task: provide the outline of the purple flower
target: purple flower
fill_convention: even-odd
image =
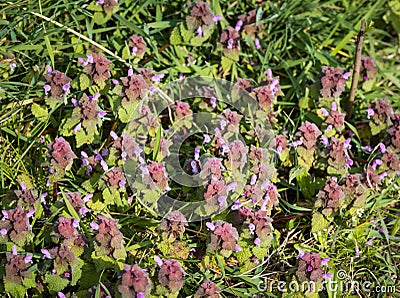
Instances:
[[[127,76],[129,77],[133,76],[133,69],[129,69],[128,72]]]
[[[208,134],[204,134],[204,136],[203,134],[204,140],[202,144],[204,145],[205,143],[209,143],[211,140],[210,136]]]
[[[227,49],[228,49],[232,50],[233,48],[234,41],[231,37],[228,41],[227,45]]]
[[[327,137],[328,136],[322,135],[321,138],[322,139],[321,143],[327,147],[328,149],[329,147],[329,141]]]
[[[118,85],[119,83],[119,81],[115,79],[113,79],[112,82],[114,85]]]
[[[197,30],[197,35],[200,39],[203,35],[203,34],[201,26],[199,26]]]
[[[242,251],[242,249],[239,245],[235,245],[235,251],[238,252]]]
[[[46,69],[49,74],[53,73],[52,72],[52,68],[49,64],[47,67],[46,65]]]
[[[213,23],[214,21],[216,25],[223,17],[221,16],[223,15],[215,15],[213,18]]]
[[[306,254],[305,253],[301,248],[298,248],[298,254],[297,258],[304,258],[302,257]]]
[[[137,53],[138,49],[135,45],[132,49],[132,56],[137,56]]]
[[[215,226],[214,223],[210,222],[208,222],[207,221],[206,226],[210,231],[214,231],[215,230]]]
[[[45,91],[45,95],[48,95],[48,93],[51,89],[51,86],[49,85],[44,85],[43,87]]]
[[[142,292],[138,292],[136,296],[138,298],[145,298],[145,297]]]
[[[102,118],[108,113],[104,111],[101,111],[97,113],[97,116],[101,118]]]
[[[163,262],[161,258],[159,256],[155,255],[154,258],[154,260],[158,266],[162,266]]]
[[[96,5],[103,5],[104,4],[104,0],[98,0],[96,3]]]
[[[256,49],[260,49],[261,47],[260,42],[258,38],[255,38],[254,41]]]
[[[33,263],[32,259],[32,255],[30,254],[29,254],[24,257],[24,262],[25,264],[29,263]]]
[[[258,247],[259,247],[261,242],[260,238],[256,238],[254,241],[254,244]]]
[[[0,230],[0,233],[2,237],[3,239],[6,234],[7,234],[7,230],[3,228],[3,229]]]
[[[65,92],[65,93],[67,96],[70,92],[70,84],[66,84],[62,86],[62,88]]]
[[[70,273],[67,272],[63,275],[67,278],[71,277],[70,276]]]
[[[321,265],[326,266],[327,266],[330,259],[328,258],[324,258],[322,259],[321,260]]]
[[[383,165],[381,164],[383,163],[382,160],[378,159],[377,159],[375,160],[374,160],[372,164],[372,168],[375,170],[377,166]]]
[[[32,209],[28,211],[30,212],[27,213],[27,218],[29,218],[33,216],[35,214],[36,210]]]
[[[330,116],[329,115],[329,112],[324,108],[321,108],[321,113],[326,117]]]
[[[77,107],[78,106],[78,102],[76,98],[72,98],[71,101],[74,107]]]
[[[14,62],[9,65],[11,73],[12,72],[13,72],[16,66],[16,63]]]
[[[351,72],[347,72],[343,74],[342,77],[343,78],[346,80],[351,76]]]
[[[99,225],[95,222],[91,222],[93,223],[90,223],[91,230],[98,230],[99,229]]]
[[[371,246],[372,248],[373,244],[374,243],[372,243],[375,238],[376,237],[373,237],[369,239],[365,244],[367,246]]]
[[[241,31],[240,30],[243,24],[243,22],[244,21],[240,20],[236,23],[235,28],[235,30],[237,31]]]
[[[12,251],[13,256],[14,255],[18,255],[18,251],[16,246],[14,245],[13,244]]]
[[[49,251],[50,250],[45,249],[41,249],[41,253],[43,254],[43,258],[52,259],[51,255]]]
[[[385,176],[386,178],[388,174],[386,171],[382,173],[379,175],[379,177],[381,180],[385,178]]]
[[[82,127],[82,125],[80,122],[78,125],[77,124],[73,130],[73,134],[76,135],[78,131],[80,131]]]
[[[59,298],[66,298],[66,297],[62,292],[58,292],[57,294]],[[97,2],[103,1],[105,0],[100,0]]]
[[[322,276],[324,279],[328,279],[333,277],[333,274],[328,272],[328,273],[323,274]]]
[[[372,152],[372,148],[368,145],[366,146],[361,146],[361,149],[368,152]]]
[[[210,103],[211,103],[213,109],[217,108],[216,107],[216,98],[215,97],[211,97],[210,99]]]
[[[374,116],[375,113],[373,109],[369,108],[365,111],[367,111],[367,119],[369,119],[373,116]]]
[[[153,75],[151,79],[155,84],[159,84],[160,83],[160,79],[164,78],[165,74],[161,73],[159,74],[155,74],[154,77]]]
[[[5,221],[3,220],[9,219],[7,210],[2,210],[3,218],[2,220]]]
[[[386,147],[383,143],[379,143],[379,147],[382,154],[384,154],[386,151]]]

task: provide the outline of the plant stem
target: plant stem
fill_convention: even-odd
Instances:
[[[365,20],[361,20],[361,24],[360,29],[356,43],[356,53],[354,61],[354,66],[352,78],[352,82],[351,87],[349,100],[347,108],[347,119],[351,118],[353,104],[354,102],[357,88],[359,79],[361,63],[361,58],[363,41],[365,30]]]

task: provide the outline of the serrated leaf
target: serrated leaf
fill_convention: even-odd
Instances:
[[[56,274],[47,273],[44,280],[47,285],[48,285],[48,289],[51,291],[56,292],[62,291],[69,283],[69,280],[65,278],[63,278]]]
[[[110,16],[103,12],[95,12],[93,16],[93,20],[95,24],[101,25],[105,24],[109,19],[110,21]]]
[[[329,221],[325,219],[325,218],[322,214],[318,212],[314,212],[312,218],[312,233],[316,233],[325,229],[329,226]]]
[[[182,43],[182,39],[181,34],[179,28],[180,27],[175,27],[171,33],[170,37],[170,41],[171,45],[177,45]]]
[[[230,59],[224,56],[222,56],[221,59],[221,65],[224,72],[225,73],[229,72],[233,64],[233,60]]]
[[[42,122],[44,122],[47,120],[48,116],[48,112],[47,108],[41,106],[35,103],[33,103],[31,107],[32,114],[36,117],[35,118]]]
[[[82,73],[79,77],[79,82],[80,90],[83,91],[87,89],[91,85],[91,81],[90,77],[86,74]]]

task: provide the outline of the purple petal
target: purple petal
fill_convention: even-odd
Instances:
[[[22,191],[25,192],[26,190],[26,183],[25,182],[21,182],[21,185],[20,183]]]
[[[373,243],[372,243],[375,238],[376,237],[372,237],[372,238],[368,240],[365,244],[367,246],[371,246],[372,248]]]
[[[322,276],[324,279],[328,279],[333,277],[333,274],[328,272],[328,273],[323,274]]]
[[[261,47],[260,42],[258,38],[255,38],[254,42],[255,44],[256,49],[260,49]]]
[[[240,20],[236,23],[235,29],[236,31],[240,31],[241,28],[243,24],[243,22],[244,21]]]
[[[158,266],[162,266],[163,262],[161,258],[159,256],[155,255],[154,258],[154,260]]]
[[[108,171],[108,167],[107,163],[103,160],[102,159],[100,163],[104,171]]]
[[[119,83],[119,81],[115,79],[113,79],[112,82],[114,85],[118,85]]]
[[[129,69],[128,72],[128,77],[132,76],[133,74],[133,69]]]
[[[78,102],[76,98],[72,98],[71,101],[74,107],[77,107],[78,106]]]
[[[298,248],[298,256],[296,257],[300,258],[304,258],[303,257],[305,254],[305,252],[300,248]]]
[[[328,117],[329,116],[329,112],[324,108],[321,108],[321,114],[322,112],[323,116]]]
[[[66,298],[66,297],[62,292],[58,292],[58,294],[57,292],[58,298]],[[100,0],[96,2],[104,1],[105,0]]]
[[[2,210],[3,217],[3,221],[7,219],[9,219],[7,210]]]
[[[132,49],[132,56],[137,56],[137,51],[138,49],[135,45]]]
[[[242,251],[242,248],[238,245],[235,246],[235,251],[238,252]]]
[[[222,15],[217,15],[213,17],[213,21],[217,24],[222,18]]]
[[[372,152],[372,148],[369,146],[362,146],[361,149],[368,152]]]
[[[7,230],[3,228],[3,229],[0,230],[0,233],[1,235],[3,239],[5,235],[6,235],[8,231]]]
[[[228,42],[227,49],[228,49],[232,50],[233,48],[234,40],[233,39],[229,39]]]
[[[52,68],[49,64],[46,68],[47,69],[47,73],[51,74],[52,72]]]
[[[35,214],[36,210],[32,209],[30,210],[29,210],[27,214],[27,218],[29,218],[33,216]]]
[[[375,113],[373,109],[369,108],[366,110],[367,114],[367,119],[369,119],[373,116],[374,116]]]
[[[95,222],[91,222],[93,223],[90,223],[90,226],[92,230],[98,230],[99,229],[99,225]]]
[[[93,64],[94,63],[93,58],[94,57],[90,54],[86,54],[87,58],[88,58],[87,62]]]
[[[343,74],[342,77],[343,78],[346,80],[351,76],[351,72],[347,72]]]
[[[64,93],[68,95],[70,92],[70,84],[65,84],[66,85],[63,85],[62,89],[66,92]]]
[[[138,298],[145,298],[145,297],[142,292],[138,292],[136,296]]]
[[[332,111],[336,111],[337,109],[337,103],[336,102],[332,102],[331,109]]]
[[[78,219],[74,219],[72,225],[74,228],[78,228],[79,226],[79,224],[80,220]]]
[[[210,136],[208,134],[204,134],[203,137],[204,137],[203,146],[205,143],[209,143],[211,140]]]
[[[51,255],[49,251],[50,250],[45,249],[41,249],[41,253],[44,255],[43,258],[52,259]]]
[[[255,184],[257,180],[257,176],[256,175],[252,175],[250,183],[250,185],[255,185]]]
[[[80,131],[82,127],[82,125],[80,122],[78,125],[77,124],[73,130],[73,134],[76,135],[78,131]]]
[[[49,85],[44,85],[43,87],[45,91],[45,95],[48,95],[48,93],[51,89],[51,86]]]
[[[97,116],[101,118],[105,116],[107,113],[108,112],[102,111],[101,111],[97,113]]]
[[[386,151],[386,146],[382,143],[380,143],[379,146],[381,152],[383,155]]]
[[[327,266],[328,263],[330,259],[328,258],[323,258],[321,261],[321,265],[326,266]]]
[[[206,226],[210,231],[214,231],[215,230],[215,226],[212,222],[208,222],[207,221]]]
[[[18,253],[18,252],[17,248],[14,244],[12,248],[12,253],[13,255],[17,255]]]
[[[259,247],[261,242],[260,238],[256,238],[254,241],[254,244],[258,247]]]
[[[272,79],[272,70],[271,69],[267,69],[266,73],[267,79]]]
[[[200,39],[203,35],[203,34],[201,26],[199,26],[197,30],[197,35]]]
[[[24,261],[25,264],[29,263],[33,263],[32,259],[32,255],[30,254],[29,254],[25,256]]]
[[[91,193],[88,194],[83,197],[83,200],[85,203],[89,201],[93,196],[93,194]]]

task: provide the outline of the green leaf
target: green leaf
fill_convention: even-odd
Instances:
[[[82,73],[79,77],[80,90],[83,91],[88,88],[89,88],[90,84],[91,86],[91,81],[90,77],[86,74]]]
[[[325,229],[329,226],[329,222],[322,214],[318,212],[314,212],[312,218],[312,233],[316,233]]]
[[[48,116],[48,112],[47,108],[41,106],[35,103],[33,103],[31,107],[32,114],[36,117],[35,118],[42,122],[44,122],[47,120]]]
[[[69,284],[69,280],[65,278],[63,278],[56,274],[47,273],[44,280],[47,285],[48,285],[48,289],[53,292],[57,292],[61,291]]]
[[[182,44],[182,39],[181,34],[179,28],[180,27],[175,27],[171,33],[170,37],[170,41],[171,45],[175,45]]]

